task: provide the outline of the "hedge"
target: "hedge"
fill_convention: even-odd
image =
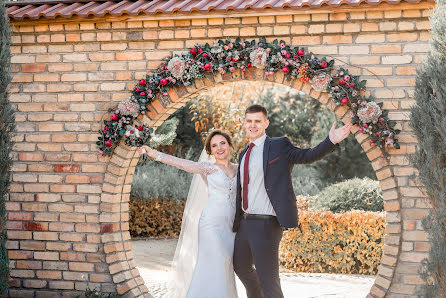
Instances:
[[[181,224],[183,212],[184,210],[185,200],[179,200],[158,198],[154,199],[143,199],[131,198],[129,203],[130,211],[129,230],[132,237],[168,238],[178,237],[181,229]]]
[[[325,211],[300,211],[299,218],[301,228],[292,229],[285,232],[281,242],[279,255],[281,267],[297,272],[314,272],[360,274],[376,274],[381,260],[385,223],[384,213],[379,213],[359,211],[352,211],[338,214]]]

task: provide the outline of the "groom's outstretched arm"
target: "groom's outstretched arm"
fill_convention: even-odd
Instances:
[[[287,158],[290,163],[311,163],[318,160],[322,158],[333,151],[338,143],[347,138],[349,134],[352,127],[351,123],[347,124],[340,128],[336,129],[336,122],[334,122],[330,130],[329,135],[326,139],[316,146],[312,148],[304,149],[293,146],[289,140],[290,139],[285,138],[286,146]]]

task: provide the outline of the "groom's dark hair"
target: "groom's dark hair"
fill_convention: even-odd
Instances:
[[[248,107],[245,112],[245,115],[249,113],[255,113],[262,112],[267,119],[268,114],[266,108],[261,105],[257,104],[255,104]]]

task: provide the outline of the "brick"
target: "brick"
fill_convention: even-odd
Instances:
[[[382,63],[385,64],[408,64],[412,63],[412,56],[408,55],[401,55],[399,56],[386,56],[382,57]]]
[[[393,33],[387,35],[387,41],[390,42],[406,42],[404,43],[416,41],[418,40],[418,36],[417,33]]]
[[[343,31],[346,33],[349,33],[360,32],[360,24],[358,23],[345,23],[343,27]]]
[[[50,289],[67,290],[73,290],[74,288],[74,282],[70,281],[49,281],[49,287]]]
[[[44,252],[36,251],[38,252],[34,252],[34,259],[39,260],[59,260],[59,253],[57,252]]]
[[[42,262],[40,261],[17,261],[16,264],[16,268],[21,269],[41,269],[42,267]]]
[[[22,72],[27,73],[32,73],[45,72],[46,70],[46,65],[44,64],[24,64],[22,65],[21,66]]]
[[[74,224],[70,223],[50,223],[49,225],[49,229],[52,231],[63,232],[74,232]]]
[[[69,269],[73,271],[77,271],[88,272],[94,271],[94,264],[81,262],[69,262]]]
[[[321,24],[312,24],[314,25],[309,25],[308,29],[308,33],[311,34],[318,34],[325,33],[325,25]]]
[[[372,45],[371,48],[371,53],[374,54],[389,54],[400,53],[402,52],[401,47],[401,45]]]
[[[361,34],[363,35],[358,35],[355,41],[357,43],[371,43],[371,44],[384,42],[385,40],[385,35],[383,34]]]
[[[51,192],[60,193],[74,193],[75,191],[75,186],[73,185],[63,185],[53,184],[55,185],[50,185],[50,190]]]
[[[43,280],[26,280],[26,279],[22,281],[25,288],[42,288],[46,287],[47,283],[47,281]]]

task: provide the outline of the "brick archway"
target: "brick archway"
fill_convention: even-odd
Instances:
[[[130,235],[128,231],[128,220],[127,209],[133,172],[140,156],[134,148],[129,148],[121,143],[107,167],[107,172],[117,176],[108,188],[111,192],[103,192],[108,207],[116,212],[101,213],[106,218],[115,218],[118,222],[100,222],[104,227],[121,226],[121,229],[109,235],[104,243],[104,251],[108,260],[112,277],[117,285],[119,293],[124,293],[130,290],[135,295],[148,292],[135,266],[136,262],[132,258]],[[382,188],[386,215],[386,234],[380,268],[374,285],[371,290],[371,295],[379,297],[384,296],[388,290],[395,271],[396,256],[401,252],[401,217],[399,207],[399,191],[393,169],[388,160],[380,156],[382,152],[379,148],[371,147],[367,137],[354,128],[353,133],[368,157],[376,174]],[[192,85],[186,87],[182,86],[169,91],[170,103],[162,103],[157,100],[152,104],[152,110],[148,116],[139,117],[138,121],[156,127],[160,126],[167,117],[201,91],[217,86],[223,83],[244,80],[268,81],[286,86],[305,93],[326,106],[346,123],[350,121],[350,114],[348,109],[342,106],[336,106],[329,98],[328,93],[318,92],[311,88],[311,84],[303,82],[299,79],[290,81],[284,80],[283,73],[279,72],[272,76],[265,76],[263,69],[249,68],[247,72],[237,71],[231,74],[220,75],[220,74],[198,80]],[[402,154],[397,152],[390,152],[396,156]]]
[[[337,65],[350,64],[349,71],[368,80],[368,90],[390,111],[389,118],[398,122],[401,150],[392,150],[389,160],[381,159],[379,150],[369,147],[364,135],[355,135],[375,169],[384,194],[387,224],[384,251],[378,276],[369,295],[374,297],[393,296],[415,296],[416,286],[422,283],[417,271],[430,246],[420,222],[430,209],[416,184],[410,177],[414,171],[404,154],[413,152],[417,142],[408,126],[409,112],[414,90],[416,67],[426,55],[430,36],[428,16],[433,2],[421,0],[417,3],[342,5],[338,7],[265,9],[261,10],[160,13],[155,15],[110,15],[74,16],[30,20],[22,15],[9,17],[14,27],[12,53],[13,82],[10,87],[10,98],[17,111],[18,122],[10,198],[7,203],[8,217],[8,246],[11,268],[10,297],[61,297],[77,295],[88,287],[105,292],[118,291],[128,297],[143,295],[148,291],[135,267],[128,230],[128,204],[132,175],[137,162],[137,152],[122,145],[117,148],[112,158],[99,157],[95,144],[101,120],[108,109],[129,96],[135,82],[159,65],[164,56],[174,54],[194,45],[228,37],[283,39],[288,44],[308,47],[314,54],[334,56]],[[197,92],[224,82],[235,80],[266,80],[261,71],[247,72],[244,77],[239,73],[199,80],[192,86],[170,90],[171,103],[154,101],[151,113],[140,116],[139,121],[156,127]],[[284,81],[279,73],[273,80],[306,93],[324,103],[344,121],[348,121],[348,113],[328,102],[327,96],[313,91],[308,84]]]

